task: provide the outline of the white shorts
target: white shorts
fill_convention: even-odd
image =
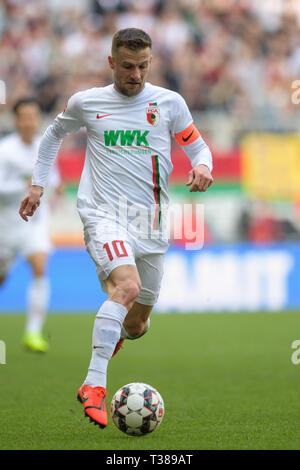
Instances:
[[[51,244],[49,236],[47,209],[43,208],[40,212],[37,212],[27,223],[21,219],[18,212],[7,210],[1,211],[0,226],[0,276],[6,276],[17,255],[20,254],[27,258],[36,253],[49,253],[51,250]]]
[[[114,222],[102,218],[101,221],[85,223],[84,237],[87,250],[96,265],[97,272],[101,285],[103,291],[107,293],[105,281],[114,268],[124,265],[135,265],[138,271],[141,281],[142,287],[136,301],[142,304],[151,306],[155,304],[158,298],[163,274],[163,260],[164,256],[161,252],[155,253],[147,243],[141,243],[141,241],[135,238],[124,229]]]

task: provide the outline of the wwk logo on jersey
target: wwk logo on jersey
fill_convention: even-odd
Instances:
[[[134,144],[137,146],[150,146],[146,138],[150,131],[132,130],[105,130],[104,132],[105,146],[131,146]]]
[[[152,126],[157,126],[160,120],[160,110],[157,106],[157,105],[156,101],[155,103],[149,103],[149,107],[146,108],[146,112],[147,120]]]

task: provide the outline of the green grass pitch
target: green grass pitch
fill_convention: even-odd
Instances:
[[[300,449],[300,366],[292,363],[292,342],[300,337],[300,313],[284,313],[270,314],[250,314],[152,315],[150,332],[137,341],[125,341],[123,349],[110,361],[108,373],[108,410],[112,394],[124,384],[135,381],[147,382],[157,388],[165,401],[165,417],[159,428],[151,434],[141,437],[131,437],[119,432],[109,417],[109,426],[103,431],[84,418],[82,406],[76,400],[77,390],[85,378],[90,358],[92,332],[94,315],[49,315],[44,332],[51,345],[49,352],[44,355],[24,351],[20,344],[25,319],[24,315],[0,315],[0,339],[6,343],[6,365],[0,365],[0,449],[49,449],[148,450],[257,449]]]

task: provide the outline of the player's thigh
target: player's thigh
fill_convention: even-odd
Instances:
[[[16,254],[11,250],[6,249],[8,248],[2,247],[0,245],[0,284],[1,286],[4,282],[11,267],[14,262]]]
[[[108,294],[111,295],[117,287],[125,286],[129,284],[136,285],[140,290],[141,286],[141,282],[139,274],[136,265],[121,265],[114,269],[104,281],[105,285],[106,285]]]
[[[4,281],[15,260],[17,253],[17,247],[13,240],[8,237],[3,236],[3,232],[0,236],[0,286]]]
[[[30,264],[36,276],[41,276],[45,274],[47,260],[52,248],[49,235],[48,229],[48,225],[41,220],[41,222],[37,223],[30,221],[26,232],[24,233],[22,245],[20,246],[20,250],[22,254],[27,260]]]
[[[116,286],[117,283],[125,279],[129,274],[136,277],[138,273],[136,268],[134,255],[132,247],[126,231],[110,221],[104,221],[97,223],[91,223],[85,226],[84,231],[84,236],[86,248],[96,266],[96,270],[103,290],[106,292]]]
[[[136,264],[140,277],[142,285],[140,292],[136,299],[136,303],[143,305],[148,306],[152,308],[157,301],[159,294],[163,275],[164,261],[164,254],[153,254],[146,254],[136,260]]]

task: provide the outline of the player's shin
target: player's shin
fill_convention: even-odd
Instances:
[[[44,276],[38,276],[33,278],[32,282],[29,288],[28,295],[28,311],[26,329],[26,333],[41,333],[45,320],[49,301],[50,291],[49,280]]]
[[[92,358],[90,363],[87,376],[84,382],[85,385],[89,385],[93,387],[100,386],[106,388],[106,378],[108,362],[112,356],[116,345],[120,338],[121,326],[127,314],[127,308],[118,303],[106,300],[100,309],[95,319],[92,342],[93,344]]]

